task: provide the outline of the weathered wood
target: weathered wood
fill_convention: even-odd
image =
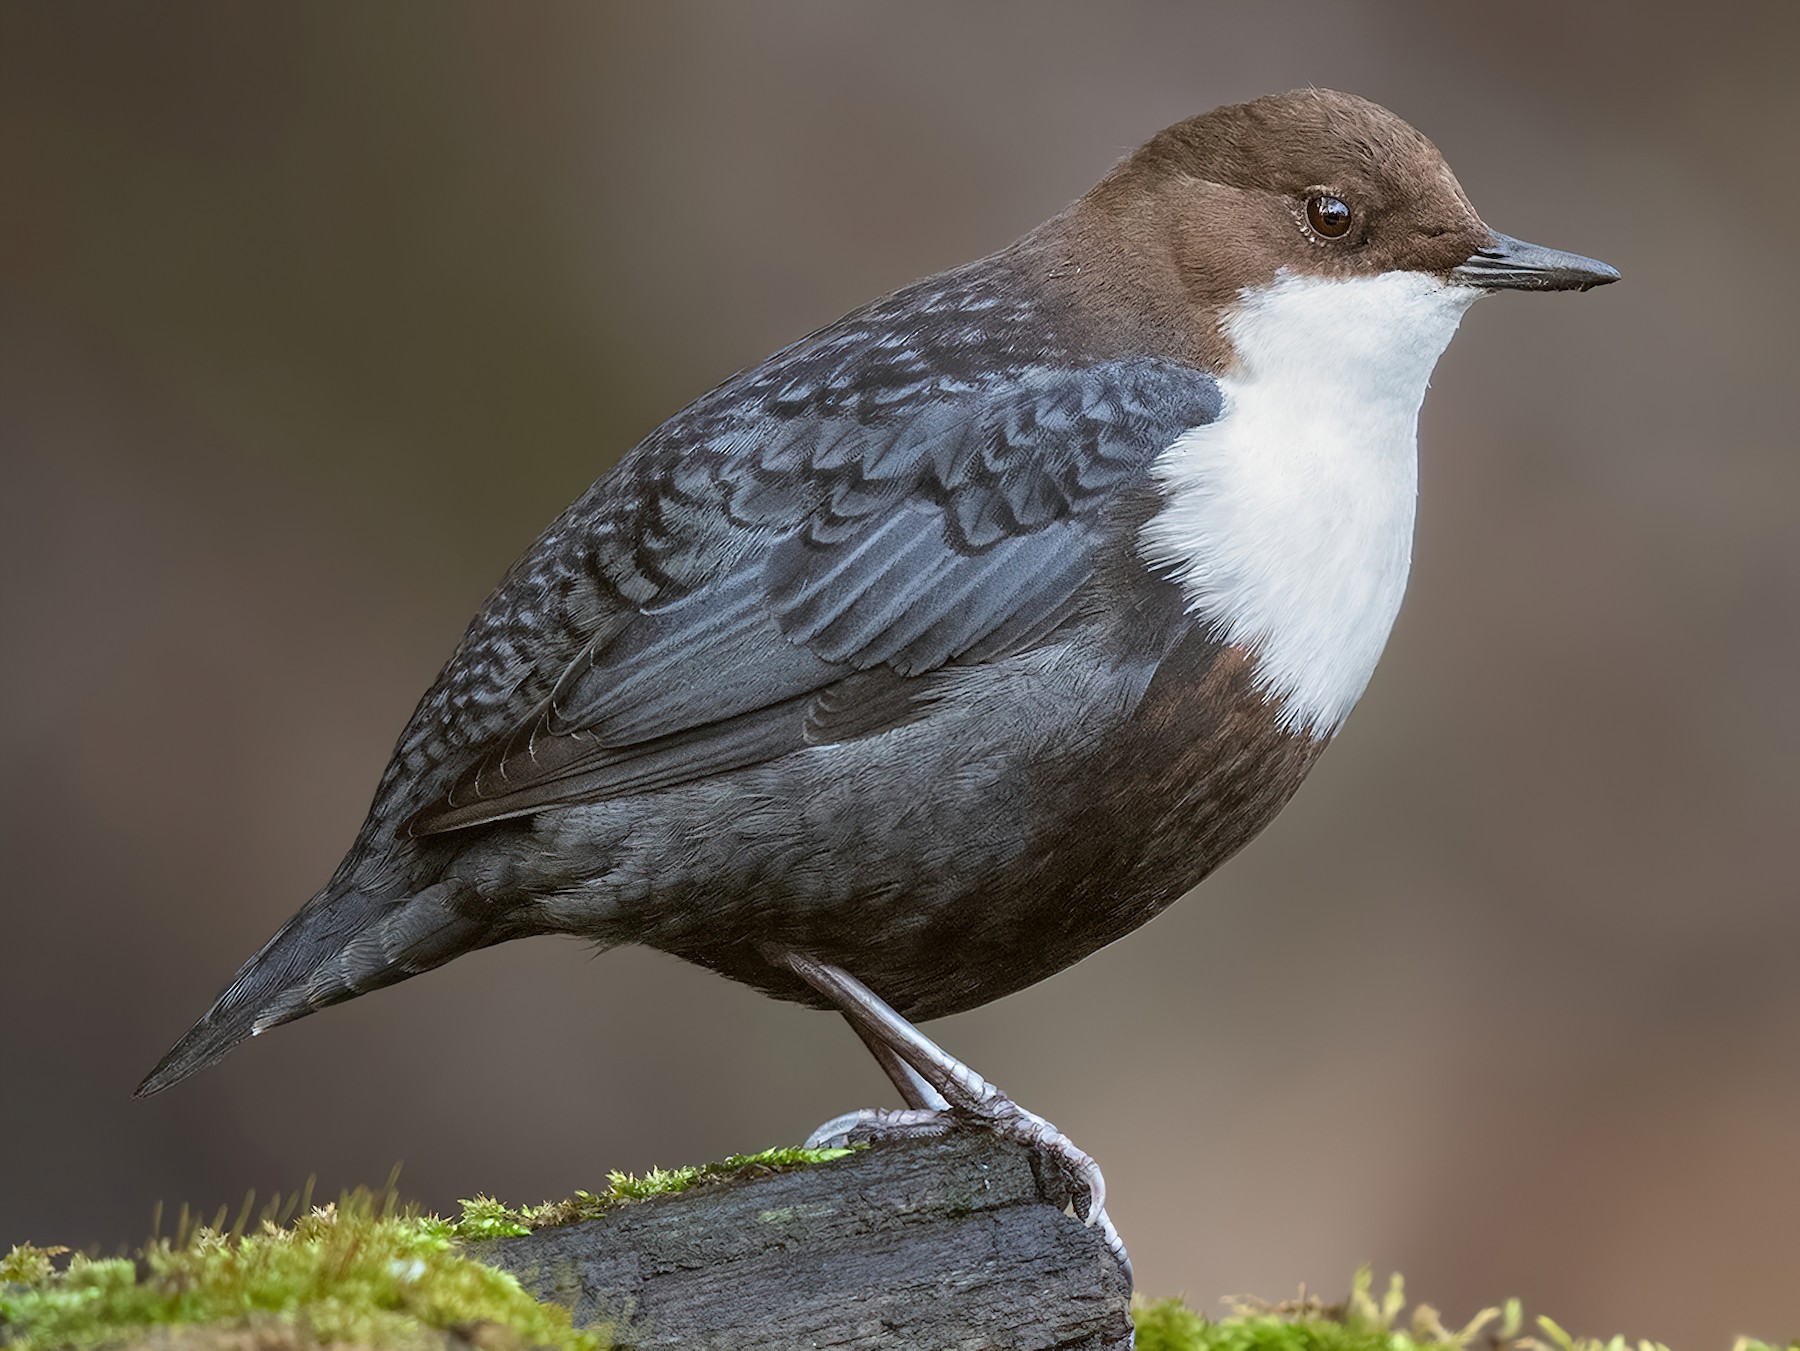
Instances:
[[[1097,1233],[1064,1211],[1059,1181],[1041,1180],[1030,1152],[972,1132],[939,1140],[886,1143],[844,1160],[633,1203],[602,1218],[473,1245],[471,1255],[514,1272],[528,1289],[571,1308],[578,1324],[611,1323],[616,1346],[643,1348],[1011,1348],[1100,1350],[1130,1345],[1129,1282]]]

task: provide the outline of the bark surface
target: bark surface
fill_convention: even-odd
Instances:
[[[1130,1346],[1129,1283],[1098,1234],[1063,1209],[1067,1199],[1057,1178],[1041,1175],[1030,1152],[973,1131],[938,1140],[888,1143],[836,1162],[711,1185],[622,1207],[602,1218],[471,1245],[470,1256],[513,1272],[529,1290],[572,1308],[577,1324],[610,1323],[615,1346],[641,1348],[1023,1348],[1092,1351]]]

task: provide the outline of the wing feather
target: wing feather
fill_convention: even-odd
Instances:
[[[1218,388],[1206,374],[1161,360],[1135,359],[1073,368],[1030,368],[996,384],[879,403],[887,412],[854,420],[764,416],[679,453],[660,446],[623,530],[597,567],[627,566],[615,589],[638,599],[636,617],[606,627],[550,684],[548,696],[409,823],[415,834],[457,829],[566,804],[644,792],[767,760],[834,737],[871,735],[929,712],[933,673],[949,665],[990,660],[1040,638],[1065,616],[1089,577],[1110,506],[1178,434],[1218,415]]]

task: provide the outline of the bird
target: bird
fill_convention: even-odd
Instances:
[[[1418,416],[1434,366],[1473,301],[1498,291],[1584,290],[1619,279],[1608,264],[1502,235],[1485,225],[1435,145],[1396,114],[1353,94],[1309,88],[1216,108],[1161,130],[1058,215],[988,256],[899,288],[739,372],[652,431],[543,532],[491,593],[400,735],[361,829],[332,877],[243,967],[136,1090],[156,1094],[260,1033],[502,941],[547,934],[671,953],[774,997],[842,1014],[892,1080],[905,1107],[852,1111],[815,1131],[814,1143],[982,1127],[1040,1150],[1066,1179],[1072,1206],[1124,1256],[1093,1158],[918,1030],[916,1023],[978,1007],[1058,973],[1160,914],[1253,838],[1290,799],[1364,693],[1403,600],[1414,529]]]

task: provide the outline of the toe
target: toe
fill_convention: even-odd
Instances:
[[[829,1149],[846,1147],[852,1142],[854,1130],[871,1114],[866,1108],[844,1113],[823,1123],[808,1136],[804,1146],[809,1149]]]
[[[956,1118],[949,1112],[928,1108],[898,1110],[866,1109],[845,1113],[822,1124],[808,1137],[807,1148],[840,1148],[855,1143],[864,1143],[886,1139],[916,1139],[942,1135],[956,1126]]]
[[[1098,1226],[1109,1250],[1119,1265],[1125,1277],[1128,1289],[1134,1285],[1134,1272],[1127,1250],[1116,1228],[1108,1215],[1102,1210],[1098,1215]]]

